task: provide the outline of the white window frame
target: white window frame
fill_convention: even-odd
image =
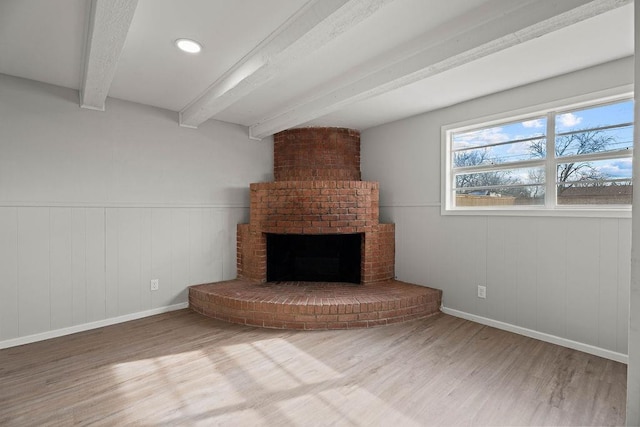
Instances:
[[[441,215],[548,216],[593,217],[608,217],[631,218],[631,205],[557,205],[556,200],[557,189],[556,180],[556,165],[575,158],[570,156],[555,158],[555,120],[549,119],[557,114],[633,99],[633,89],[631,85],[626,86],[509,112],[447,125],[441,127],[442,158],[441,173]],[[541,117],[547,116],[547,137],[547,148],[546,152],[551,154],[540,160],[535,159],[509,163],[503,168],[515,168],[545,165],[545,204],[501,207],[497,208],[493,206],[454,207],[453,199],[453,182],[451,136],[456,133],[502,125]],[[632,157],[633,148],[622,154],[620,151],[582,155],[578,156],[582,160],[602,160],[610,158]]]

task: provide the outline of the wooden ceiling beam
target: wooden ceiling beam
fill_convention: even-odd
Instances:
[[[91,2],[83,62],[82,79],[80,94],[80,106],[87,109],[104,110],[107,96],[116,71],[117,66],[136,8],[138,0],[92,0]]]

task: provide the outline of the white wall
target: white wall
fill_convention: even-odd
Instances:
[[[396,274],[398,279],[443,289],[443,306],[462,314],[517,330],[545,336],[553,341],[576,342],[580,348],[592,348],[598,353],[623,360],[627,350],[628,305],[631,233],[631,219],[623,218],[526,217],[504,216],[442,216],[440,212],[441,184],[441,126],[542,104],[633,83],[633,59],[627,58],[600,66],[485,97],[444,109],[373,128],[362,132],[362,159],[363,179],[380,182],[381,220],[396,223]],[[487,300],[477,298],[477,285],[487,285]]]
[[[106,113],[79,109],[76,91],[0,75],[0,347],[16,344],[51,332],[68,330],[186,302],[187,285],[235,278],[235,225],[248,219],[248,183],[272,180],[272,141],[249,141],[246,128],[210,120],[196,130],[178,127],[176,113],[108,98]],[[160,291],[150,292],[149,280],[160,279]]]
[[[626,426],[640,426],[640,215],[634,215],[633,220],[631,273],[630,296],[629,342],[628,349],[629,359],[628,363],[627,380]],[[640,80],[640,30],[640,7],[634,7],[635,65],[635,81]],[[634,194],[633,209],[637,212],[640,208],[640,174],[634,173]],[[640,162],[640,127],[636,126],[634,130],[634,161],[636,165]],[[640,123],[640,104],[636,101],[634,114],[635,122]]]

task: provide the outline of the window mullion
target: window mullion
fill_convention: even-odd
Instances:
[[[609,159],[613,159],[626,158],[632,157],[633,153],[633,149],[625,149],[627,150],[622,150],[603,152],[596,152],[588,154],[570,155],[557,158],[557,163],[585,162]]]
[[[555,185],[556,179],[556,168],[557,170],[555,155],[555,129],[556,125],[555,120],[555,111],[547,112],[546,146],[545,167],[545,207],[549,209],[554,209],[557,204],[557,186]]]
[[[473,146],[462,148],[454,149],[450,150],[455,153],[473,150],[495,147],[512,144],[523,142],[535,141],[543,138],[543,136],[535,136],[533,137],[520,139],[516,139],[505,141],[477,146]]]
[[[485,164],[476,166],[471,166],[453,167],[452,170],[454,175],[468,173],[504,170],[545,166],[545,160],[534,159],[536,160],[526,160],[514,162],[504,163]]]

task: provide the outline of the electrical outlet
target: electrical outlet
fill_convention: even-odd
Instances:
[[[157,291],[159,288],[159,279],[152,279],[150,283],[150,287],[151,291]]]
[[[486,286],[484,286],[478,285],[477,294],[478,298],[486,299]]]

